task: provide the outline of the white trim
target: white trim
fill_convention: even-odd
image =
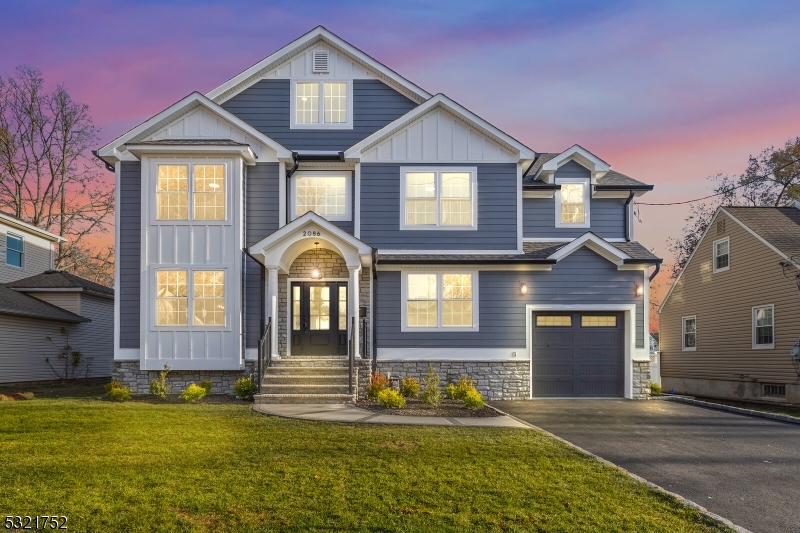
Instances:
[[[304,282],[325,283],[330,282],[343,283],[348,283],[348,301],[350,300],[349,296],[350,290],[350,278],[290,278],[286,280],[286,332],[286,357],[291,356],[291,339],[292,335],[291,320],[291,307],[292,303],[291,286],[293,282]],[[279,317],[275,317],[274,324],[276,333],[278,330]],[[347,326],[348,334],[350,329],[350,318],[348,315]],[[348,308],[353,307],[349,301]]]
[[[387,361],[489,361],[493,362],[500,361],[516,362],[521,361],[529,361],[525,347],[477,348],[408,348],[389,347],[377,349],[377,359],[382,362]],[[514,352],[518,355],[513,356]]]
[[[334,170],[328,171],[318,171],[298,170],[291,176],[289,206],[289,214],[290,222],[299,218],[303,215],[295,216],[296,208],[296,190],[297,178],[302,177],[345,177],[345,215],[318,215],[328,221],[350,221],[353,219],[352,210],[353,189],[352,188],[352,171],[338,171]]]
[[[26,231],[51,242],[67,242],[67,239],[41,229],[33,225],[18,219],[10,215],[6,215],[5,213],[0,213],[0,221],[1,221],[21,231]]]
[[[354,236],[360,240],[361,214],[361,162],[356,162],[354,169],[354,224]]]
[[[535,190],[531,190],[523,191],[523,198],[530,199],[539,199],[546,198],[544,199],[554,198],[556,190],[552,189],[540,190],[542,191]]]
[[[244,359],[247,360],[257,360],[258,358],[258,349],[256,348],[245,348],[244,353]]]
[[[752,306],[751,311],[751,333],[752,349],[758,350],[775,349],[775,344],[776,329],[775,322],[775,308],[774,304],[767,304],[763,305]],[[756,339],[757,339],[756,330],[756,310],[766,308],[770,308],[772,312],[772,338],[773,342],[770,344],[757,344]]]
[[[696,351],[697,347],[697,315],[690,315],[681,317],[681,347],[682,351]],[[695,336],[695,346],[691,347],[685,347],[685,339],[686,331],[685,326],[687,320],[694,320],[695,328],[694,334]]]
[[[218,103],[223,102],[259,81],[266,74],[281,64],[289,62],[292,58],[319,43],[323,43],[341,52],[349,58],[375,72],[378,77],[394,88],[398,89],[417,103],[421,103],[432,96],[419,87],[340,38],[323,27],[319,26],[307,33],[206,94],[208,98]]]
[[[401,271],[401,332],[429,333],[460,332],[479,332],[479,273],[476,269],[466,270],[456,270],[447,266],[443,268],[429,268],[425,270]],[[408,278],[408,274],[432,274],[437,276],[437,307],[438,323],[437,327],[407,327]],[[470,274],[472,278],[472,307],[473,314],[471,327],[446,327],[442,325],[443,299],[443,278],[444,274]]]
[[[630,259],[629,255],[624,253],[590,231],[580,237],[573,240],[568,244],[555,252],[547,258],[560,261],[568,256],[583,246],[587,247],[619,266],[623,265],[625,259]]]
[[[141,362],[140,350],[139,348],[133,349],[128,348],[126,349],[118,348],[118,354],[115,354],[115,361]]]
[[[533,177],[535,179],[539,179],[548,183],[552,183],[555,172],[564,164],[573,160],[590,170],[592,178],[591,179],[592,184],[596,183],[596,180],[605,175],[610,169],[610,165],[579,145],[576,144],[555,157],[544,163]]]
[[[575,238],[568,238],[556,237],[550,238],[545,237],[541,238],[523,238],[523,243],[535,243],[546,242],[561,243],[559,242],[567,243],[571,242],[575,240]],[[608,243],[616,243],[629,242],[623,238],[602,238]]]
[[[555,192],[555,228],[591,228],[590,217],[590,212],[591,196],[590,192],[591,186],[589,179],[579,178],[560,178],[556,182],[561,185],[568,184],[582,184],[584,189],[583,195],[584,201],[584,222],[580,223],[566,223],[561,221],[562,212],[561,191],[560,189]]]
[[[522,185],[524,169],[521,162],[517,162],[517,188],[516,192],[517,198],[517,247],[519,252],[523,253],[523,183]]]
[[[380,255],[422,255],[437,254],[460,255],[515,255],[520,253],[516,250],[468,250],[460,249],[456,250],[440,249],[420,249],[398,250],[393,250],[379,249]]]
[[[537,156],[534,151],[444,95],[440,93],[408,112],[348,149],[344,153],[345,159],[360,159],[362,155],[384,140],[405,127],[418,118],[438,107],[445,109],[459,119],[465,122],[483,134],[517,155],[523,162],[532,160]]]
[[[712,273],[717,273],[727,271],[730,269],[731,259],[731,254],[730,237],[729,236],[716,240],[712,242]],[[721,268],[717,268],[717,244],[727,242],[728,246],[728,253],[727,251],[728,261],[727,266]]]
[[[4,266],[24,271],[27,258],[27,249],[26,236],[10,232],[5,232],[5,247]],[[21,253],[19,266],[8,263],[9,257],[8,240],[9,236],[20,240],[22,245],[22,250],[12,250]]]
[[[551,271],[553,264],[547,264],[514,263],[504,264],[490,264],[460,263],[456,262],[452,263],[431,265],[432,264],[381,264],[380,260],[375,269],[380,272],[387,271],[401,271],[405,270],[412,271],[430,270],[432,268],[441,268],[462,270],[466,271],[478,269],[480,272],[489,271],[505,271],[509,272],[514,271],[528,272],[537,271]]]
[[[400,197],[399,230],[404,231],[416,231],[420,230],[429,231],[473,231],[478,229],[478,202],[477,195],[478,189],[477,185],[478,171],[477,167],[437,166],[400,166]],[[442,202],[442,175],[446,172],[470,173],[470,185],[472,222],[470,226],[441,225],[442,214],[441,206]],[[435,225],[406,225],[406,176],[408,172],[415,173],[434,173],[434,183],[437,221]]]
[[[117,161],[114,165],[115,169],[115,217],[114,240],[115,244],[114,255],[114,263],[115,265],[114,274],[114,361],[122,359],[122,350],[120,347],[120,212],[121,172],[121,162]],[[138,349],[135,359],[139,359]],[[139,227],[136,231],[140,231]]]
[[[150,202],[151,207],[147,222],[148,226],[173,226],[177,225],[200,226],[231,226],[235,221],[235,208],[233,204],[235,186],[237,175],[235,158],[195,158],[187,157],[181,158],[153,156],[145,155],[142,160],[141,168],[142,186],[147,188],[141,197]],[[199,165],[219,165],[224,167],[224,187],[225,217],[221,219],[194,219],[195,193],[193,168]],[[158,169],[160,165],[169,166],[187,166],[187,219],[158,219]]]
[[[279,198],[279,228],[285,226],[287,218],[286,215],[287,211],[286,200],[286,163],[282,161],[279,164],[278,182]]]
[[[353,130],[353,80],[339,79],[301,78],[290,80],[290,116],[289,127],[293,130]],[[347,121],[343,123],[324,123],[324,83],[346,83],[346,113]],[[318,123],[297,123],[296,109],[297,105],[296,99],[297,95],[297,83],[318,83]]]
[[[142,155],[182,157],[215,156],[238,156],[242,158],[248,166],[255,165],[257,157],[250,146],[233,146],[216,144],[210,142],[206,145],[165,145],[131,144],[125,146],[128,152],[141,159]]]
[[[645,342],[646,348],[636,349],[636,304],[581,304],[569,305],[547,304],[527,304],[526,309],[526,349],[532,362],[532,316],[534,311],[569,311],[573,312],[594,311],[619,311],[624,312],[625,328],[625,369],[624,398],[633,398],[633,390],[632,365],[634,361],[649,361],[649,344]],[[531,364],[530,385],[530,398],[533,399],[532,389],[533,371],[533,364]]]

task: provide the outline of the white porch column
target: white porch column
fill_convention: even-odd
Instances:
[[[349,283],[350,295],[349,302],[350,311],[348,314],[348,329],[352,326],[354,317],[355,319],[355,326],[351,333],[356,351],[356,356],[360,355],[359,346],[359,329],[358,325],[359,307],[359,280],[361,267],[352,267],[348,266],[349,274]]]
[[[266,302],[267,310],[267,316],[272,319],[271,335],[269,341],[270,351],[271,355],[275,358],[279,357],[278,350],[278,312],[277,308],[278,294],[279,289],[278,284],[278,267],[267,267],[268,273]]]

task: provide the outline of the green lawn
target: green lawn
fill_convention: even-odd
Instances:
[[[727,530],[672,500],[538,432],[521,430],[341,425],[272,418],[251,412],[250,405],[222,404],[181,405],[134,402],[119,404],[91,398],[38,398],[30,401],[0,402],[0,521],[7,515],[68,515],[68,530],[84,532],[115,531],[505,531],[678,532]]]

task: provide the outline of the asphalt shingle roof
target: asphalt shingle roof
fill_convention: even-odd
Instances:
[[[54,320],[62,322],[73,323],[86,322],[90,320],[61,308],[28,295],[14,290],[4,285],[0,284],[0,313]]]
[[[18,280],[6,284],[7,287],[19,289],[48,289],[71,288],[80,288],[89,291],[114,296],[114,290],[110,288],[63,271],[53,270],[48,270],[41,274]]]
[[[609,170],[605,175],[597,180],[597,185],[609,186],[644,187],[650,187],[642,182],[613,170]],[[523,183],[527,186],[543,186],[547,185],[540,181],[532,179],[545,163],[558,156],[560,153],[541,153],[536,161],[524,177]]]
[[[789,257],[794,257],[795,261],[800,260],[800,209],[793,207],[725,207],[723,209],[748,227],[773,246]]]

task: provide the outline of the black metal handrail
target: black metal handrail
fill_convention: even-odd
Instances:
[[[355,354],[357,346],[355,345],[356,338],[355,334],[356,320],[354,316],[351,323],[350,338],[348,354],[349,364],[349,394],[352,395],[354,387],[353,379],[354,371]]]
[[[272,360],[271,347],[268,345],[270,337],[272,323],[272,319],[270,318],[264,328],[264,332],[259,342],[258,355],[258,367],[257,371],[258,375],[257,388],[258,392],[261,393],[263,380],[266,370],[271,364]]]

